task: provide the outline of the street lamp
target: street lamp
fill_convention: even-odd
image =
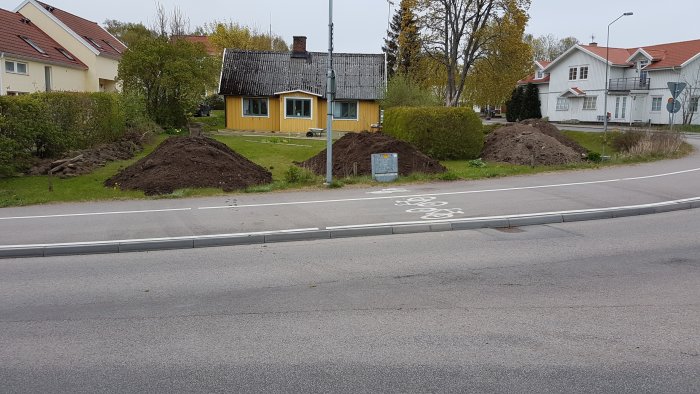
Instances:
[[[607,142],[608,116],[607,105],[609,89],[609,48],[610,26],[620,19],[625,16],[629,16],[633,15],[633,12],[625,12],[614,20],[608,24],[607,30],[606,45],[606,53],[605,82],[604,109],[604,134],[603,155],[605,155],[605,146]]]

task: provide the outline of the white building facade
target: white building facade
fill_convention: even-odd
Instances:
[[[691,123],[700,125],[700,114],[698,110],[698,97],[700,93],[700,40],[696,40],[629,49],[600,47],[593,43],[589,45],[575,45],[550,63],[535,62],[536,74],[522,80],[518,84],[535,83],[539,89],[543,117],[555,122],[603,122],[605,114],[605,81],[607,56],[609,86],[608,90],[607,111],[610,123],[631,124],[669,124],[671,118],[666,106],[671,98],[668,82],[681,82],[687,85],[677,99],[681,104],[681,110],[674,115],[673,120],[676,124]]]

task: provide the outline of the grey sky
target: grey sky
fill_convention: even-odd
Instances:
[[[533,0],[530,12],[531,19],[526,31],[537,36],[551,33],[558,37],[574,36],[584,43],[589,43],[593,34],[598,43],[605,45],[607,24],[623,13],[631,10],[635,15],[618,20],[611,28],[610,46],[630,47],[696,39],[700,39],[700,29],[696,28],[700,17],[700,0],[677,0],[662,2],[647,0],[591,0],[583,1],[561,0]],[[308,39],[308,49],[314,51],[327,51],[327,40],[328,0],[161,0],[168,10],[176,4],[190,19],[192,28],[213,20],[233,21],[267,31],[271,20],[273,32],[290,42],[293,35],[306,35]],[[388,6],[386,0],[334,0],[335,12],[335,51],[341,52],[380,53],[387,26]],[[157,3],[153,0],[86,1],[82,0],[44,0],[55,6],[83,17],[100,23],[107,19],[113,19],[151,24]],[[22,0],[0,0],[0,7],[12,11]],[[393,0],[397,5],[400,0]]]

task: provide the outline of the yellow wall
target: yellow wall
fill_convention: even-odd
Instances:
[[[316,96],[299,92],[295,92],[269,98],[269,117],[243,117],[242,106],[242,96],[226,96],[226,128],[236,130],[273,131],[294,132],[306,132],[311,128],[325,128],[327,116],[327,101]],[[371,130],[371,124],[379,123],[379,103],[374,101],[359,101],[358,108],[358,120],[333,120],[333,127],[334,131],[345,131],[358,132]],[[286,97],[310,98],[312,102],[312,119],[285,118],[285,109],[284,105]]]
[[[96,54],[88,47],[56,23],[43,12],[30,3],[28,3],[18,11],[20,14],[26,17],[53,39],[83,62],[89,69],[83,73],[84,82],[82,83],[83,89],[69,89],[93,92],[100,91],[100,78],[107,80],[114,81],[117,74],[116,72],[119,62],[118,60],[101,57]]]
[[[7,94],[7,92],[16,92],[29,93],[42,92],[46,91],[45,78],[45,66],[51,66],[52,90],[57,91],[86,91],[85,78],[86,71],[31,61],[16,59],[10,57],[6,57],[1,64],[2,79],[2,84],[0,94]],[[10,73],[6,71],[4,61],[15,61],[27,64],[27,74],[22,74]]]

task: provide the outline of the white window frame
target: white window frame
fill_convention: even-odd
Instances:
[[[290,96],[288,97],[284,97],[284,119],[293,119],[308,120],[314,118],[313,99],[308,97],[298,97]],[[287,116],[287,108],[288,100],[302,100],[309,101],[310,105],[310,117],[302,116]]]
[[[241,109],[242,117],[251,118],[269,118],[270,116],[270,105],[269,98],[267,97],[241,97]],[[266,102],[267,115],[247,115],[245,112],[245,101],[248,100],[252,100],[250,99],[257,100],[265,100]]]
[[[559,97],[557,98],[556,107],[556,111],[568,111],[569,109],[569,99],[566,97]],[[563,103],[564,105],[561,104]]]
[[[688,108],[689,112],[696,113],[697,113],[700,105],[699,100],[700,102],[700,96],[692,96],[689,101]]]
[[[358,121],[359,119],[359,102],[356,100],[340,100],[336,101],[333,101],[333,119],[335,120]],[[348,118],[342,117],[336,117],[336,109],[335,105],[338,104],[354,104],[355,106],[355,116],[354,118],[346,117]]]
[[[653,96],[652,99],[651,111],[654,112],[660,112],[662,109],[663,101],[663,97],[661,96]],[[655,106],[656,103],[658,103],[658,106]]]
[[[578,74],[578,67],[569,67],[568,79],[569,81],[573,81],[577,80]],[[572,79],[572,75],[573,73],[573,77]]]
[[[30,46],[35,50],[44,56],[48,56],[47,52],[42,48],[35,42],[30,38],[26,36],[20,35],[19,37],[26,43]]]
[[[589,71],[589,66],[587,65],[583,65],[585,66],[580,66],[578,72],[578,79],[581,80],[586,80],[588,79]],[[584,69],[585,71],[585,78],[584,75]]]
[[[6,73],[22,75],[28,75],[28,65],[27,63],[10,60],[5,60],[5,67],[4,69]],[[25,71],[26,72],[19,72],[18,69],[18,65],[21,65],[19,64],[24,65]],[[8,64],[12,64],[12,71],[8,70]]]
[[[583,110],[596,110],[597,108],[597,96],[585,96],[583,99]],[[591,106],[590,104],[592,101],[593,105]],[[588,103],[589,105],[586,104]]]

